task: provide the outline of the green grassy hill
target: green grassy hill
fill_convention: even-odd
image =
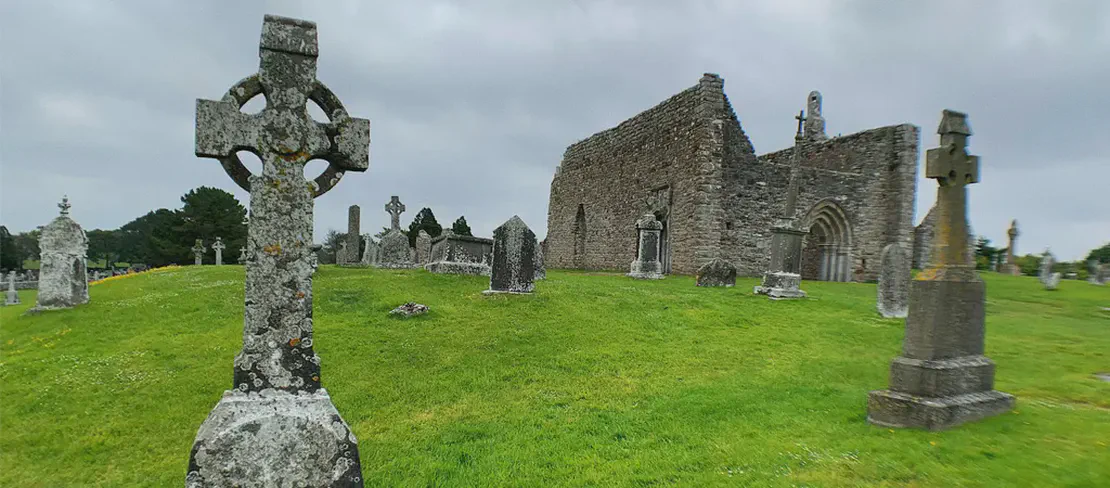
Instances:
[[[1110,385],[1091,374],[1110,370],[1110,312],[1110,288],[1065,280],[1058,291],[1044,291],[1034,278],[988,275],[987,354],[997,362],[997,388],[1018,396],[1016,411],[946,432],[890,430],[865,423],[867,391],[886,387],[889,361],[900,352],[904,321],[881,319],[874,310],[875,285],[804,282],[810,301],[774,302],[750,294],[754,279],[741,279],[734,289],[697,289],[689,276],[644,283],[613,275],[551,271],[533,296],[482,296],[486,278],[324,266],[315,277],[315,346],[323,361],[323,384],[358,437],[366,486],[1108,486],[1110,478]],[[182,486],[194,433],[232,380],[232,360],[242,341],[243,268],[205,266],[140,275],[92,286],[90,305],[25,317],[35,292],[21,292],[23,305],[0,310],[0,485],[34,487],[91,486]],[[389,318],[388,310],[411,299],[432,307],[430,315],[408,320]]]

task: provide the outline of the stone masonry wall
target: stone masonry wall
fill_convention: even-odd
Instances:
[[[874,129],[821,141],[803,143],[799,176],[798,215],[804,228],[812,225],[811,210],[820,203],[833,203],[843,211],[850,229],[851,269],[855,280],[877,280],[882,247],[897,240],[909,248],[913,242],[913,216],[916,185],[919,128],[905,124]],[[757,275],[766,269],[770,239],[769,228],[783,203],[794,147],[759,156],[757,164],[741,166],[736,178],[725,183],[731,189],[729,211],[733,224],[732,235],[723,241],[727,254],[734,256],[740,274]]]

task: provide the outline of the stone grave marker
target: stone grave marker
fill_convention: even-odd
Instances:
[[[16,305],[21,303],[15,284],[17,273],[13,270],[8,275],[8,288],[6,294],[5,306],[12,305]]]
[[[385,211],[391,215],[391,228],[381,239],[380,245],[381,249],[379,263],[379,267],[388,268],[414,268],[412,253],[408,239],[400,230],[400,216],[405,210],[405,206],[400,201],[398,196],[391,196],[390,202],[385,205]]]
[[[731,287],[735,285],[737,270],[729,261],[721,258],[715,258],[699,268],[696,277],[696,286],[703,287]]]
[[[546,270],[544,260],[544,252],[545,242],[541,240],[535,247],[535,275],[534,280],[537,281],[546,279]]]
[[[1016,262],[1016,240],[1019,235],[1016,219],[1011,221],[1011,225],[1007,231],[1008,241],[1005,264],[1002,265],[1001,269],[1002,273],[1020,277],[1021,271],[1020,267]]]
[[[361,264],[364,266],[376,266],[379,250],[378,243],[368,234],[362,236],[365,243],[365,249],[361,258]]]
[[[226,247],[222,241],[221,237],[216,237],[212,247],[215,253],[215,266],[222,266],[223,263],[222,258],[222,252]]]
[[[485,293],[489,294],[500,293],[514,293],[521,294],[530,293],[534,290],[536,236],[519,217],[516,215],[494,230],[493,245],[493,255],[491,264],[490,287]]]
[[[904,318],[908,315],[909,299],[909,292],[911,277],[911,266],[909,253],[903,244],[897,242],[889,244],[883,248],[881,255],[880,273],[878,287],[877,309],[882,316],[888,318]]]
[[[967,154],[966,145],[970,133],[965,114],[945,110],[939,127],[940,147],[928,150],[926,157],[926,176],[938,181],[938,231],[932,243],[934,260],[930,268],[924,270],[912,281],[902,354],[893,360],[890,371],[890,389],[870,392],[868,403],[868,421],[876,425],[940,430],[1000,413],[1012,408],[1015,400],[1012,395],[994,390],[994,362],[984,356],[985,285],[965,258],[969,240],[967,216],[967,185],[979,181],[979,159]]]
[[[320,360],[313,348],[312,277],[317,264],[313,243],[313,199],[333,188],[346,171],[366,171],[369,157],[369,120],[350,117],[337,97],[316,78],[317,30],[313,22],[267,15],[262,26],[259,72],[236,83],[220,101],[197,100],[196,156],[218,159],[232,180],[250,192],[250,222],[248,228],[243,347],[234,360],[233,389],[227,391],[199,429],[190,456],[185,485],[189,488],[235,486],[362,487],[357,440],[322,386]],[[262,172],[253,175],[240,161],[235,151],[250,149],[263,163]],[[303,172],[306,162],[318,159],[328,161],[329,167],[313,181],[306,180]],[[266,97],[266,108],[254,115],[239,109],[257,94]],[[315,102],[328,116],[329,122],[316,122],[309,114],[305,104]]]
[[[627,276],[638,279],[663,279],[662,264],[659,259],[660,254],[661,236],[663,226],[661,222],[657,220],[653,214],[647,213],[636,221],[635,225],[638,235],[637,258],[630,264],[630,271]]]
[[[1054,257],[1047,248],[1042,255],[1041,263],[1039,269],[1039,279],[1042,283],[1045,289],[1050,290],[1054,290],[1058,287],[1061,277],[1061,273],[1052,271],[1055,261]]]
[[[201,266],[203,262],[203,256],[206,250],[201,239],[196,239],[195,244],[191,249],[194,254],[195,262],[194,260],[194,265]]]
[[[795,118],[798,122],[798,130],[796,134],[789,175],[787,193],[781,215],[772,227],[771,252],[768,269],[764,275],[761,285],[754,288],[754,293],[767,295],[772,300],[806,298],[806,292],[800,289],[802,240],[808,231],[799,227],[796,221],[798,191],[799,154],[803,149],[803,139],[802,126],[806,119],[801,111]]]
[[[87,252],[88,242],[85,232],[69,215],[70,204],[67,197],[63,197],[62,202],[58,205],[61,214],[42,229],[39,240],[40,252],[40,265],[36,306],[30,311],[35,312],[42,310],[68,308],[89,302],[88,287]]]
[[[248,255],[247,257],[246,247],[241,247],[240,250],[240,254],[238,258],[238,263],[241,265],[245,265],[247,261]]]
[[[421,229],[416,239],[416,263],[422,266],[428,264],[431,251],[431,245],[432,238],[425,230]]]
[[[361,235],[360,228],[360,207],[357,205],[351,205],[348,209],[348,231],[343,237],[343,241],[345,245],[343,252],[337,254],[337,264],[348,266],[353,265],[361,264],[361,260],[359,255]]]

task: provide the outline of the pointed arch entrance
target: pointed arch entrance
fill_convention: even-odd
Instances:
[[[847,282],[852,280],[851,269],[853,245],[852,229],[846,214],[840,206],[834,201],[826,199],[815,204],[806,215],[804,222],[809,231],[802,252],[802,279],[810,280]]]

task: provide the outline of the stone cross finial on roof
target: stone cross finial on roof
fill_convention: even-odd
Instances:
[[[398,196],[391,196],[390,202],[385,205],[385,211],[391,215],[391,230],[400,230],[399,218],[401,214],[406,210],[405,205],[400,202]]]
[[[804,110],[800,110],[798,115],[794,117],[797,120],[798,124],[797,128],[796,137],[801,137],[803,133],[803,124],[806,119],[804,115]]]
[[[71,205],[68,201],[68,196],[64,194],[62,201],[57,205],[60,209],[60,215],[68,215]]]

